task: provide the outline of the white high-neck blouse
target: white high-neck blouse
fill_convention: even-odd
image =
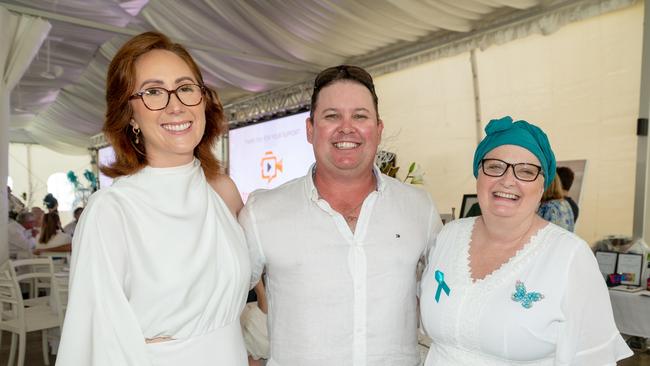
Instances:
[[[112,186],[101,190],[93,195],[78,225],[73,244],[69,300],[57,365],[159,365],[152,358],[152,348],[145,344],[145,339],[167,336],[177,340],[175,344],[218,333],[227,328],[229,341],[237,344],[231,352],[240,352],[241,335],[231,324],[239,324],[239,316],[245,304],[250,268],[242,230],[223,201],[207,182],[199,161],[195,159],[191,164],[170,168],[145,168],[133,175],[117,179]],[[206,364],[212,364],[221,357],[231,357],[217,354],[213,360],[206,360]]]

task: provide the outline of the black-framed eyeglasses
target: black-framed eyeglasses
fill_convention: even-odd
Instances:
[[[129,99],[141,99],[146,108],[153,111],[165,109],[169,103],[171,94],[175,94],[181,103],[188,107],[195,106],[201,103],[205,87],[195,84],[183,84],[173,90],[169,90],[161,87],[153,87],[145,89],[132,95]]]
[[[509,167],[512,167],[515,178],[522,181],[529,182],[536,180],[542,171],[542,167],[534,164],[526,163],[519,163],[511,164],[499,159],[482,159],[481,162],[482,170],[485,175],[493,177],[500,177],[505,174]]]

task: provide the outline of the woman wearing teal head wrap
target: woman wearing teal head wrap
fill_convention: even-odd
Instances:
[[[525,121],[513,122],[510,117],[490,121],[486,128],[487,135],[479,145],[474,156],[474,174],[477,178],[477,194],[483,215],[453,221],[445,226],[436,239],[436,246],[431,250],[421,284],[420,308],[423,328],[433,340],[425,365],[488,365],[502,366],[516,364],[537,365],[598,366],[611,365],[632,354],[616,328],[606,287],[588,244],[573,234],[546,221],[536,214],[543,192],[555,177],[555,159],[547,137],[541,129]]]
[[[524,148],[531,152],[538,159],[541,164],[545,190],[552,183],[556,170],[556,160],[546,134],[538,127],[522,120],[514,122],[509,115],[500,119],[491,120],[485,128],[486,136],[477,147],[474,155],[473,172],[475,177],[478,177],[478,171],[481,161],[486,154],[495,148],[502,145],[516,145]]]

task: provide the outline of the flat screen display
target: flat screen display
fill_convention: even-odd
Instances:
[[[312,145],[307,141],[305,121],[310,112],[305,112],[231,130],[229,134],[229,170],[230,176],[236,184],[245,202],[249,194],[257,189],[270,189],[278,186],[297,177],[304,176],[314,160]]]

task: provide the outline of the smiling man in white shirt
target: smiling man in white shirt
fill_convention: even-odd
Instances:
[[[307,139],[313,145],[316,162],[305,177],[299,178],[270,191],[257,191],[250,195],[239,219],[246,233],[252,264],[252,284],[256,283],[266,267],[269,333],[271,352],[267,366],[376,366],[414,366],[420,363],[417,349],[416,284],[416,269],[418,261],[430,248],[443,223],[428,193],[381,174],[373,163],[384,125],[378,115],[378,100],[371,76],[359,67],[343,65],[324,70],[316,77],[307,126]]]

